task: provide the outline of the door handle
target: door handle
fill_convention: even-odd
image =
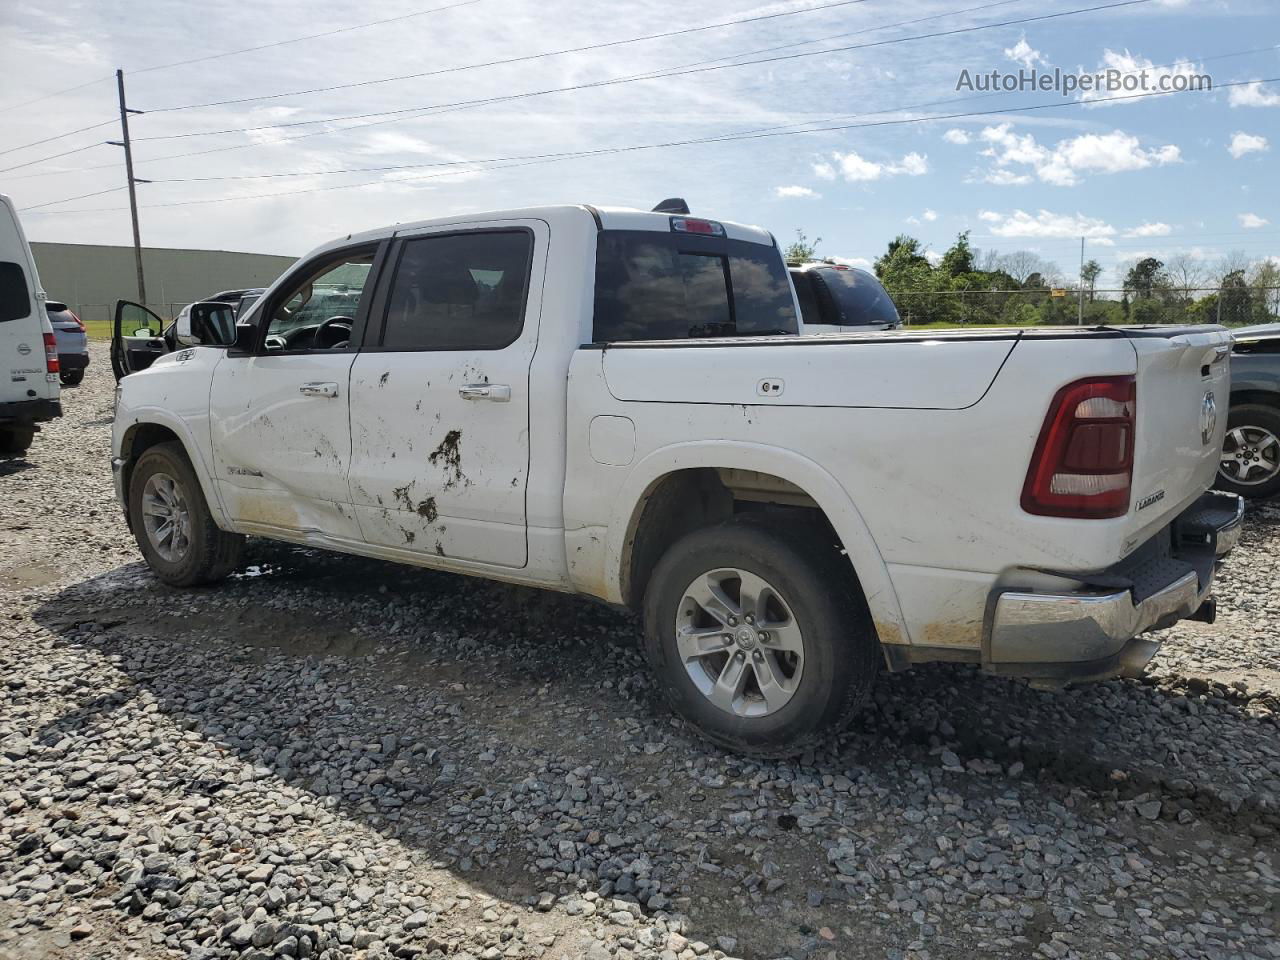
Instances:
[[[299,385],[299,391],[303,396],[333,398],[338,395],[338,384],[331,382],[310,382]]]
[[[509,402],[511,398],[511,389],[509,385],[497,384],[467,384],[459,387],[459,394],[462,398],[470,400],[488,400],[494,402]]]

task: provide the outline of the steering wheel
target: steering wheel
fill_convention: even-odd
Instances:
[[[335,316],[324,321],[315,330],[313,343],[315,349],[332,349],[345,348],[349,342],[353,322],[352,318],[344,316]]]

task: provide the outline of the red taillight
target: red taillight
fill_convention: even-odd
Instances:
[[[55,335],[50,332],[45,332],[43,336],[45,346],[47,371],[50,374],[58,374],[60,370],[59,362],[57,352],[57,347]]]
[[[85,331],[85,327],[81,319],[72,311],[68,311],[68,312],[72,318],[77,324],[81,331]]]
[[[1055,395],[1039,437],[1027,475],[1021,499],[1023,510],[1036,515],[1095,519],[1120,517],[1128,511],[1132,483],[1137,381],[1131,376],[1086,379],[1067,385]]]

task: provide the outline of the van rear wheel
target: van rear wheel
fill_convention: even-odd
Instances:
[[[768,757],[797,754],[844,725],[870,695],[882,656],[870,616],[844,559],[819,533],[746,515],[684,536],[667,550],[650,577],[645,598],[645,640],[647,656],[673,709],[710,740],[733,751]]]
[[[155,445],[143,453],[131,474],[129,489],[129,515],[135,540],[147,564],[164,583],[181,587],[211,583],[225,578],[239,564],[245,537],[223,531],[215,524],[194,471],[181,445],[173,442]]]
[[[25,453],[33,441],[36,431],[33,425],[0,428],[0,454],[11,455],[19,455]]]

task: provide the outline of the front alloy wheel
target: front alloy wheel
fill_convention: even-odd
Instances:
[[[149,477],[144,485],[141,504],[143,525],[150,544],[163,559],[172,563],[178,563],[186,556],[191,544],[191,516],[182,487],[175,479],[166,473],[156,472]]]

